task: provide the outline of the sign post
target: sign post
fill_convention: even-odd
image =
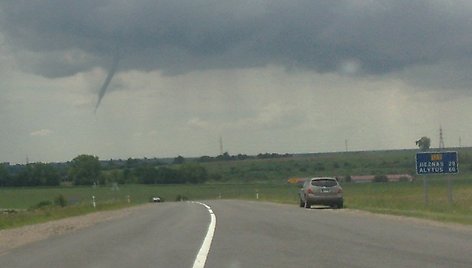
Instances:
[[[448,200],[449,204],[452,204],[452,188],[450,174],[456,174],[459,172],[458,165],[458,156],[457,152],[453,151],[439,152],[420,152],[416,154],[416,171],[418,175],[423,175],[424,195],[424,200],[426,207],[429,201],[427,180],[426,176],[429,175],[440,174],[448,176]]]

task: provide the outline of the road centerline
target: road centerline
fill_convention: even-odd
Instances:
[[[210,215],[210,222],[207,233],[204,239],[200,249],[197,255],[193,265],[193,268],[204,268],[205,266],[206,261],[211,245],[214,234],[216,227],[216,216],[210,206],[200,202],[191,202],[202,205],[207,208],[208,211]]]

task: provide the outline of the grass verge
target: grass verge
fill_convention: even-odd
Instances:
[[[427,190],[428,200],[426,204],[425,199],[425,195],[423,181],[418,181],[411,183],[381,183],[359,184],[347,184],[344,186],[346,203],[348,207],[378,213],[407,216],[446,222],[451,222],[472,225],[472,182],[468,179],[460,179],[452,182],[452,200],[449,200],[449,193],[447,180],[444,178],[437,177],[429,179]]]
[[[22,210],[15,210],[15,212],[9,211],[11,212],[0,214],[0,230],[19,227],[27,225],[36,224],[70,217],[88,214],[95,212],[119,209],[131,206],[126,203],[121,202],[119,203],[108,203],[100,204],[95,208],[89,205],[76,205],[64,207],[53,206],[36,209]]]
[[[118,190],[107,187],[64,187],[42,188],[6,188],[0,189],[0,208],[20,209],[18,213],[6,213],[0,214],[0,229],[10,228],[89,213],[104,210],[118,209],[148,202],[152,196],[158,196],[167,201],[174,201],[179,198],[191,200],[226,199],[258,200],[272,202],[291,204],[296,208],[298,204],[298,186],[286,184],[215,184],[187,185],[124,185]],[[424,189],[421,181],[410,183],[371,183],[361,184],[347,183],[343,184],[346,207],[378,213],[413,217],[472,225],[472,181],[468,179],[461,179],[453,182],[453,202],[449,204],[447,181],[440,178],[430,180],[428,189],[429,201],[427,206],[424,202]],[[64,208],[52,206],[38,209],[29,209],[41,202],[47,200],[53,200],[59,194],[64,195],[70,204]],[[91,206],[92,195],[97,199],[97,209]]]

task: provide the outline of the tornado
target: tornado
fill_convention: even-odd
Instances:
[[[118,48],[115,53],[114,53],[112,65],[102,86],[100,89],[99,93],[98,100],[95,107],[95,114],[103,98],[106,93],[108,87],[118,67],[119,60],[120,58]]]

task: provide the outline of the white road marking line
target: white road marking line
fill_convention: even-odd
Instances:
[[[211,221],[210,222],[207,233],[200,249],[197,255],[193,265],[193,268],[203,268],[205,267],[205,263],[210,249],[216,226],[216,217],[210,206],[200,202],[192,202],[198,204],[205,206],[210,214]]]

